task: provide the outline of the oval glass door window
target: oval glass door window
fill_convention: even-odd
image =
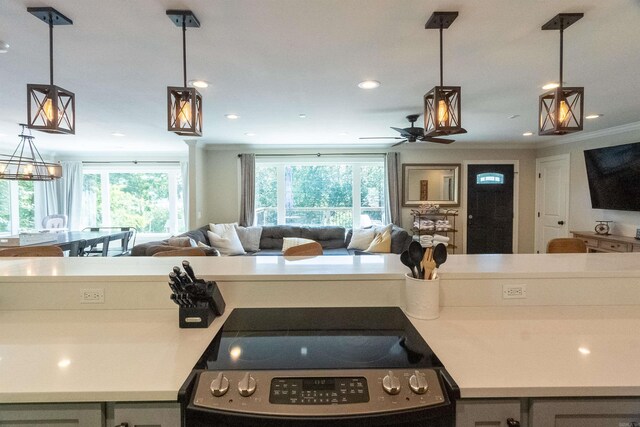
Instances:
[[[499,173],[495,173],[489,172],[491,173],[486,173],[478,174],[476,178],[476,184],[504,184],[504,175]]]

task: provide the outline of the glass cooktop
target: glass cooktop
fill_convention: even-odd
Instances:
[[[210,370],[265,370],[338,369],[419,368],[442,367],[441,363],[401,310],[396,307],[347,307],[343,308],[256,308],[234,309],[204,354],[197,367]]]

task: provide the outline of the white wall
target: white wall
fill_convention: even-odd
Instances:
[[[580,231],[593,231],[597,220],[613,220],[611,233],[614,234],[633,237],[640,226],[640,212],[606,210],[598,209],[592,209],[587,179],[585,162],[583,152],[590,149],[636,142],[640,142],[640,125],[636,124],[581,135],[577,134],[571,136],[571,142],[556,146],[541,149],[537,150],[537,157],[541,158],[566,153],[570,153],[570,189],[569,222],[571,230]]]
[[[401,163],[461,163],[476,160],[494,160],[498,161],[513,160],[519,161],[520,171],[519,181],[518,253],[532,253],[534,246],[535,173],[535,149],[506,149],[465,147],[461,145],[444,147],[429,145],[411,146],[407,145],[390,150],[400,152]],[[324,152],[334,152],[338,150],[318,150],[318,148],[303,150],[259,150],[243,148],[217,149],[209,147],[205,152],[205,199],[202,219],[198,221],[198,226],[211,222],[234,222],[239,220],[239,164],[237,155],[246,152],[261,154],[291,153],[296,154]],[[410,212],[411,208],[402,208],[402,227],[409,230],[413,221]],[[457,228],[462,231],[456,237],[457,244],[461,249],[465,233],[463,217],[458,217]],[[377,152],[382,153],[389,150],[340,150],[338,151],[351,153],[364,152],[368,153]],[[463,169],[461,178],[465,180],[466,174]]]

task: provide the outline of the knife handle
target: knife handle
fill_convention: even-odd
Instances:
[[[198,280],[195,275],[193,268],[190,265],[189,261],[185,260],[183,260],[182,263],[183,268],[193,282],[195,282]]]

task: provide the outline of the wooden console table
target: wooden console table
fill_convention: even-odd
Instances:
[[[631,237],[612,235],[601,235],[597,234],[592,231],[571,231],[574,237],[582,239],[586,244],[588,252],[640,252],[640,240]]]

